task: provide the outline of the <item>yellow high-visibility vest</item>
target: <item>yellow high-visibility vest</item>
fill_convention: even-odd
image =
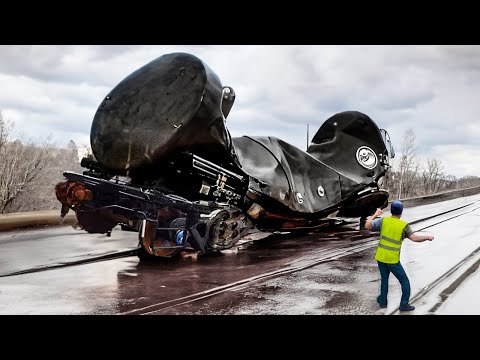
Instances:
[[[408,224],[408,223],[397,218],[392,217],[382,218],[380,240],[375,255],[375,259],[381,262],[392,264],[397,264],[400,260],[400,252],[403,240],[402,235],[403,231]]]

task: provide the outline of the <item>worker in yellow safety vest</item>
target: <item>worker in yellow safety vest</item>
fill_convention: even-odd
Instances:
[[[403,212],[403,202],[396,200],[392,202],[390,207],[391,217],[380,218],[375,219],[383,214],[382,209],[377,209],[374,214],[367,219],[365,225],[366,228],[373,231],[380,231],[380,240],[375,255],[380,273],[381,277],[380,295],[376,299],[382,309],[387,307],[388,282],[390,271],[397,279],[401,284],[402,294],[399,309],[401,311],[411,311],[416,308],[409,303],[411,289],[409,279],[400,262],[400,251],[404,239],[407,238],[415,242],[431,241],[435,237],[430,235],[423,236],[414,234],[409,224],[400,219]]]

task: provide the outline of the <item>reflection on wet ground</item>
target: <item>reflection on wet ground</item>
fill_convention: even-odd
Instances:
[[[160,303],[217,287],[259,274],[287,266],[299,258],[353,242],[349,240],[326,240],[318,234],[305,235],[301,237],[288,235],[277,235],[248,244],[242,244],[242,250],[225,254],[202,256],[196,261],[162,258],[149,262],[139,262],[136,256],[36,273],[0,278],[2,289],[0,293],[0,313],[43,313],[90,314],[123,313],[155,303]],[[2,258],[2,269],[16,268],[15,258]],[[31,247],[47,245],[53,251],[55,244],[38,243],[30,242]],[[74,232],[75,236],[71,238],[65,233],[63,241],[72,241],[78,233]],[[42,260],[60,258],[61,252],[54,257],[48,255]],[[63,255],[69,260],[74,252]],[[48,306],[43,303],[48,299]],[[62,230],[68,233],[67,228]]]
[[[343,245],[351,241],[341,241],[327,242],[316,239],[314,234],[299,238],[293,238],[289,236],[276,236],[256,242],[245,249],[235,254],[203,256],[196,262],[179,262],[173,259],[163,259],[149,263],[139,263],[127,273],[119,273],[118,285],[122,292],[122,297],[129,297],[131,293],[136,293],[135,306],[139,308],[156,302],[158,303],[200,292],[274,270],[285,267],[305,255],[326,250],[339,245]],[[129,305],[121,308],[123,313],[135,309]],[[149,284],[148,288],[138,288],[138,283]]]
[[[344,258],[321,264],[302,271],[279,277],[256,284],[251,284],[244,289],[226,292],[210,298],[156,312],[153,314],[276,314],[294,315],[345,314],[374,314],[378,308],[375,299],[379,284],[376,264],[371,261],[374,250],[368,249],[363,252],[348,256]]]

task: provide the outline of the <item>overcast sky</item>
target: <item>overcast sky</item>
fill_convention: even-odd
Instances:
[[[306,150],[307,123],[310,129],[310,140],[324,121],[335,113],[348,110],[360,111],[370,116],[380,128],[385,128],[390,134],[398,156],[400,152],[403,135],[408,128],[412,128],[416,136],[417,154],[424,159],[428,157],[440,160],[444,167],[444,172],[459,177],[470,175],[480,176],[480,46],[405,46],[397,45],[391,46],[261,45],[212,45],[176,46],[126,45],[10,46],[0,45],[0,107],[3,117],[15,123],[15,137],[21,133],[24,138],[52,136],[56,145],[63,146],[71,139],[81,146],[89,145],[89,134],[92,120],[99,105],[108,92],[133,71],[163,54],[174,52],[189,52],[203,60],[219,77],[223,85],[235,88],[236,100],[227,120],[227,124],[232,136],[251,135],[266,135],[275,136]]]

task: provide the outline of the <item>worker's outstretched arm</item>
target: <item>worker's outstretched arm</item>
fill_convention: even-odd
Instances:
[[[413,241],[416,242],[422,242],[428,240],[430,241],[434,239],[434,236],[430,235],[424,235],[426,236],[413,234],[408,237],[408,238]]]
[[[377,208],[375,212],[372,216],[368,217],[365,224],[365,228],[370,230],[371,228],[372,230],[372,223],[375,218],[380,216],[384,213],[383,212],[380,208]]]

